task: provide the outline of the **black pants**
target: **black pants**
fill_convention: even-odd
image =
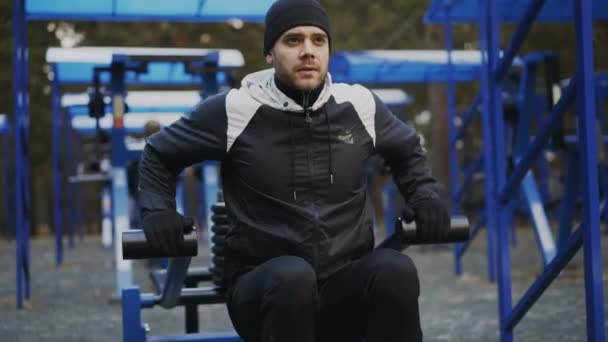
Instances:
[[[369,255],[346,266],[326,280],[319,282],[311,265],[301,258],[293,256],[283,256],[268,261],[241,276],[228,291],[226,296],[229,315],[238,334],[247,342],[363,342],[398,342],[422,340],[418,307],[419,283],[415,266],[409,257],[391,249],[376,249]]]

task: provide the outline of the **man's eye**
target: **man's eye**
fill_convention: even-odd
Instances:
[[[320,44],[325,43],[326,40],[325,37],[317,37],[315,40],[316,42]]]
[[[287,43],[290,44],[295,44],[299,42],[299,39],[296,37],[289,37],[291,38],[287,38]]]

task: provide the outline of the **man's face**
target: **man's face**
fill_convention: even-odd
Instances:
[[[304,91],[310,91],[318,87],[324,80],[327,74],[329,55],[329,43],[327,34],[320,28],[313,26],[298,26],[285,31],[276,42],[266,59],[268,63],[273,65],[277,74],[282,81],[287,83],[291,87]]]

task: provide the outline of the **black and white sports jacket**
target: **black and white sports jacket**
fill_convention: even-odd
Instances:
[[[302,257],[313,266],[320,280],[329,276],[341,267],[371,251],[374,245],[373,228],[373,212],[366,188],[366,160],[377,152],[389,163],[397,186],[410,204],[437,195],[431,190],[435,180],[431,175],[419,137],[415,130],[401,121],[369,90],[359,85],[332,83],[329,74],[317,101],[302,107],[279,90],[274,81],[274,69],[252,73],[243,79],[241,88],[208,98],[195,107],[189,115],[148,138],[140,166],[140,198],[142,207],[148,211],[175,208],[175,181],[184,167],[206,160],[221,160],[221,179],[232,228],[226,239],[227,261],[246,269],[278,256],[293,255]]]

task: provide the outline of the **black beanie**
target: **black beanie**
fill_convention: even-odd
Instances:
[[[315,26],[320,28],[327,33],[329,41],[330,39],[330,28],[329,17],[317,0],[277,0],[270,8],[266,14],[265,21],[264,50],[264,55],[268,55],[277,39],[286,31],[293,27],[306,25]]]

